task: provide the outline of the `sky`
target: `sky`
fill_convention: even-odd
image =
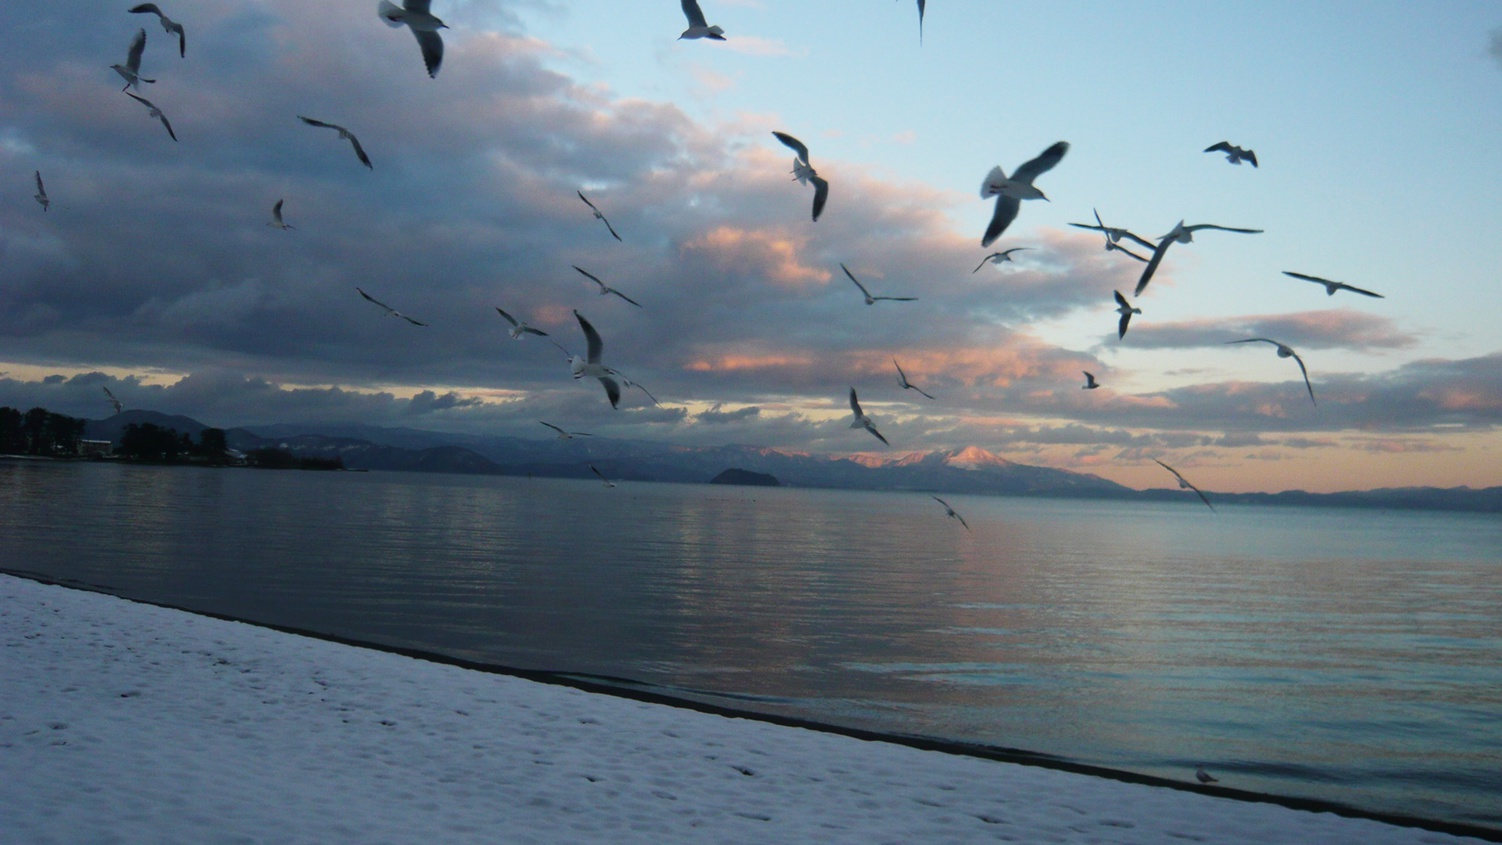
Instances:
[[[1493,2],[1146,3],[1131,9],[1096,2],[929,2],[921,39],[915,2],[701,0],[727,41],[677,40],[686,23],[677,2],[434,0],[447,50],[439,75],[429,79],[412,33],[384,25],[371,1],[161,2],[187,30],[186,58],[152,17],[94,0],[9,0],[0,9],[9,47],[0,53],[0,404],[103,419],[106,386],[128,407],[182,414],[219,427],[338,421],[538,438],[541,419],[599,435],[689,446],[747,445],[823,454],[889,457],[976,446],[1011,460],[1097,474],[1136,487],[1174,486],[1157,457],[1211,491],[1502,485],[1502,263],[1495,245],[1502,223],[1502,8]],[[1011,170],[1061,139],[1071,148],[991,250],[979,246],[992,206],[978,191],[992,165]],[[1208,231],[1172,248],[1142,296],[1131,296],[1142,266],[1070,222],[1091,222],[1096,209],[1107,223],[1155,240],[1181,221],[1264,230],[1254,235]],[[584,349],[576,308],[604,337],[604,361],[639,383],[614,411],[595,380],[571,380],[564,354],[543,338],[510,339],[496,306],[533,323],[571,353]],[[147,30],[141,93],[167,113],[179,142],[122,91],[114,70],[138,28]],[[819,221],[773,129],[802,138],[831,195]],[[367,170],[333,131],[302,125],[299,114],[350,127],[374,162]],[[1337,293],[1281,275],[1288,270],[1349,282],[1386,298]],[[1272,337],[1299,351],[1319,403],[1310,402],[1295,362],[1249,337]],[[1257,169],[1201,150],[1222,139],[1257,151]],[[850,425],[850,387],[891,447]],[[1113,289],[1143,309],[1119,339]],[[866,306],[840,264],[876,293],[918,298]],[[643,306],[599,295],[574,265],[596,274]],[[415,327],[360,299],[356,287],[427,324]],[[582,189],[623,237],[618,243],[575,194]],[[1015,262],[974,268],[990,251],[1013,247]],[[934,400],[898,387],[895,360]],[[290,231],[265,225],[280,198]],[[32,200],[39,170],[52,205]],[[1082,391],[1087,370],[1103,387]]]

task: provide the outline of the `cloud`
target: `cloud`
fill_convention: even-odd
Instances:
[[[1492,31],[1490,38],[1489,55],[1502,66],[1502,28]]]
[[[1338,348],[1360,350],[1411,348],[1419,343],[1416,335],[1400,330],[1392,319],[1346,309],[1269,315],[1250,315],[1165,323],[1134,323],[1131,330],[1134,348],[1177,349],[1211,347],[1250,337],[1263,337],[1276,340],[1300,350]]]

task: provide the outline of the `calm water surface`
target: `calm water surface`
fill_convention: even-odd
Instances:
[[[856,727],[1026,749],[1083,762],[1184,780],[1202,762],[1232,787],[1335,801],[1373,810],[1502,828],[1502,522],[1494,515],[1226,506],[1213,514],[1192,498],[1180,505],[947,496],[975,530],[967,532],[925,494],[875,493],[594,482],[405,474],[313,473],[0,462],[0,566],[100,585],[121,595],[518,667],[623,677],[738,707]]]

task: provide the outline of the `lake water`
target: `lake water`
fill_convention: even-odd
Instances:
[[[1333,801],[1371,810],[1502,828],[1502,521],[1497,515],[1223,506],[1214,514],[1193,499],[1161,504],[945,496],[974,528],[968,532],[927,495],[631,483],[380,473],[318,473],[0,461],[0,567],[96,584],[120,595],[515,667],[620,677],[731,706],[861,728],[1024,749],[1089,764],[1185,780],[1201,762],[1229,787]]]

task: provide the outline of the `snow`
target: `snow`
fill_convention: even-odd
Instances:
[[[931,751],[598,694],[323,641],[0,575],[0,843],[195,843],[652,843],[929,843],[1010,841],[1033,843],[1461,843],[1479,839]]]

